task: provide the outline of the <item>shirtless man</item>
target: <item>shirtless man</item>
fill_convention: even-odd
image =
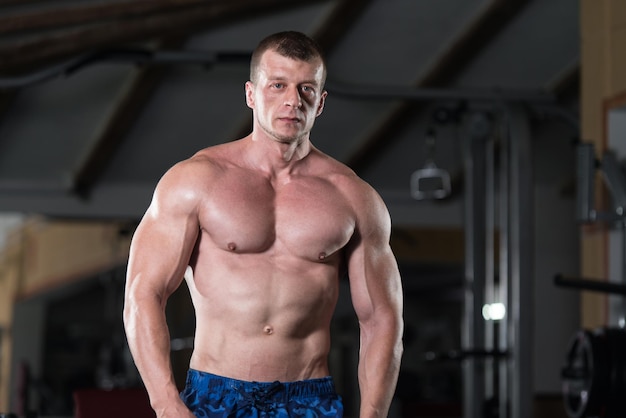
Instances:
[[[358,374],[361,398],[360,417],[386,417],[395,390],[402,349],[402,290],[397,264],[389,246],[390,220],[386,207],[376,192],[344,165],[317,150],[309,141],[310,130],[324,108],[326,65],[316,44],[302,33],[284,32],[263,39],[252,56],[250,81],[245,84],[246,103],[253,110],[253,132],[245,138],[202,150],[171,168],[158,183],[151,203],[133,237],[128,268],[124,317],[129,345],[158,418],[191,418],[195,416],[342,416],[341,398],[335,393],[327,362],[330,345],[330,323],[338,297],[340,275],[347,269],[352,300],[360,325],[360,355]],[[171,371],[169,337],[164,310],[168,298],[185,279],[189,285],[196,316],[196,330],[187,386],[179,395]]]

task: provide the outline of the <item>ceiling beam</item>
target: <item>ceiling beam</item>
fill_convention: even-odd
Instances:
[[[45,0],[0,0],[0,7],[12,6],[19,5],[29,4],[38,3],[44,3],[47,1]]]
[[[154,92],[165,76],[167,69],[161,66],[150,66],[137,69],[111,114],[101,130],[96,133],[96,137],[74,176],[73,187],[73,192],[84,199],[89,197],[93,188],[106,170],[115,156],[130,130],[135,124],[151,98]],[[159,46],[165,49],[179,49],[184,43],[187,37],[171,37],[161,42]]]
[[[118,102],[104,126],[96,135],[93,144],[74,175],[73,192],[84,198],[88,198],[93,185],[97,182],[112,160],[132,127],[142,112],[162,78],[164,69],[160,67],[150,67],[137,70]]]
[[[373,0],[343,0],[338,2],[329,15],[313,32],[311,35],[318,43],[326,55],[328,56],[334,48],[336,44],[340,41],[356,22],[362,14],[371,4]]]
[[[0,34],[6,34],[24,31],[30,31],[55,28],[60,29],[70,25],[82,25],[90,23],[101,23],[107,20],[140,17],[144,18],[151,14],[168,12],[172,10],[187,8],[204,2],[206,0],[167,0],[135,1],[120,1],[80,4],[42,8],[28,9],[18,13],[11,13],[0,17]]]
[[[0,45],[0,71],[14,71],[73,56],[98,49],[180,34],[191,34],[232,21],[267,13],[272,11],[300,7],[307,4],[319,2],[322,0],[303,0],[296,2],[289,0],[214,0],[203,1],[188,7],[152,14],[148,16],[137,16],[89,25],[85,27],[72,27],[57,31],[50,31],[27,37],[17,37]]]
[[[529,2],[529,0],[492,0],[477,17],[473,19],[451,44],[438,58],[427,72],[414,83],[414,87],[421,88],[443,87],[454,80],[482,49],[486,47]],[[408,101],[404,101],[396,104],[366,138],[361,141],[362,145],[346,159],[345,163],[358,172],[362,170],[372,161],[379,156],[383,150],[391,145],[415,114],[423,105]]]
[[[373,0],[342,0],[337,2],[335,6],[330,13],[318,27],[314,29],[310,35],[320,46],[327,57],[338,42],[349,30],[358,19],[361,14],[368,8]],[[251,118],[248,114],[244,120],[238,127],[232,137],[234,140],[248,135],[252,129],[252,122]]]

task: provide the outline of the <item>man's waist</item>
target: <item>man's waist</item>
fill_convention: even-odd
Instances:
[[[285,401],[289,399],[298,398],[330,395],[336,393],[335,387],[332,377],[328,376],[303,380],[287,381],[249,381],[218,375],[211,373],[194,369],[189,369],[186,382],[187,386],[192,387],[198,390],[204,390],[214,393],[218,393],[222,391],[233,391],[245,394],[251,394],[257,396],[263,396],[272,401]]]
[[[210,323],[196,330],[194,345],[190,366],[194,369],[219,375],[243,380],[258,381],[272,381],[276,380],[289,381],[323,377],[328,375],[328,351],[330,344],[330,337],[327,332],[319,332],[302,333],[298,338],[283,331],[280,326],[267,333],[261,327],[261,323],[241,328],[238,323],[229,329],[225,328],[223,322],[218,324]]]

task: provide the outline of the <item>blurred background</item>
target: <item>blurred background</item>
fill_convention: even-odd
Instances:
[[[46,417],[77,417],[77,393],[141,388],[141,382],[129,354],[121,321],[126,264],[130,240],[160,176],[173,164],[202,148],[248,135],[252,116],[243,99],[250,53],[262,37],[281,30],[299,30],[317,39],[327,53],[329,97],[311,135],[313,144],[353,169],[383,196],[393,219],[392,245],[400,266],[405,292],[405,354],[390,417],[590,417],[599,408],[622,412],[626,371],[611,380],[605,395],[598,394],[598,379],[610,379],[587,359],[622,350],[622,339],[598,349],[595,330],[622,329],[624,273],[622,160],[626,153],[626,58],[621,51],[626,40],[626,4],[619,0],[232,0],[74,1],[0,0],[0,412]],[[357,410],[358,325],[350,302],[346,279],[333,323],[332,371],[346,404],[346,417],[354,417]],[[182,388],[196,322],[184,284],[168,303],[174,372]],[[622,354],[611,354],[609,366],[626,369]]]

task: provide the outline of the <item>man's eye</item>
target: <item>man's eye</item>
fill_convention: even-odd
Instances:
[[[275,88],[282,88],[283,86],[283,84],[281,83],[274,83],[273,86]]]

